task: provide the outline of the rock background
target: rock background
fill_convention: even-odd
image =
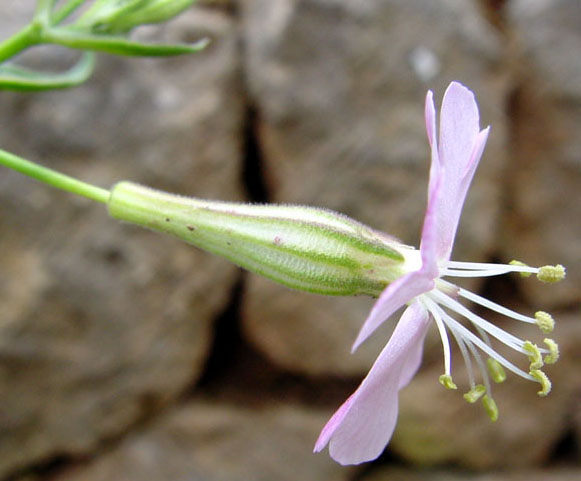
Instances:
[[[496,424],[437,383],[442,361],[438,338],[428,338],[422,370],[402,395],[400,421],[392,443],[382,458],[366,467],[341,468],[325,454],[311,455],[312,446],[326,419],[359,382],[390,333],[387,326],[354,356],[349,355],[350,345],[373,300],[363,298],[333,299],[289,291],[171,239],[110,220],[100,206],[53,190],[3,169],[0,179],[0,480],[332,480],[577,479],[581,455],[580,303],[581,173],[581,4],[576,0],[361,0],[207,0],[163,28],[145,29],[140,35],[187,41],[207,34],[214,42],[202,54],[172,59],[130,59],[101,56],[94,78],[77,89],[36,94],[0,92],[0,146],[104,187],[124,178],[185,194],[212,198],[309,204],[333,208],[416,245],[425,203],[428,151],[423,122],[423,99],[429,87],[439,100],[450,79],[461,80],[477,93],[483,124],[492,124],[492,134],[466,205],[454,258],[510,261],[514,256],[534,264],[563,262],[569,268],[568,282],[547,288],[532,280],[505,279],[471,286],[521,310],[551,309],[559,323],[555,334],[564,359],[549,371],[555,390],[547,400],[535,397],[536,386],[513,379],[496,390],[502,416]],[[5,38],[29,18],[34,2],[8,2],[0,4],[0,37]],[[26,61],[51,67],[72,61],[66,51],[44,49],[26,53]]]

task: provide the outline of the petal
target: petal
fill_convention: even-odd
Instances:
[[[439,147],[440,159],[445,169],[455,178],[461,177],[472,152],[475,139],[479,131],[479,111],[473,93],[458,82],[451,82],[444,95],[440,117],[440,143]]]
[[[428,196],[431,197],[436,183],[440,173],[440,164],[436,129],[436,113],[434,103],[432,90],[427,92],[425,104],[425,117],[426,129],[431,151],[431,165],[430,170]]]
[[[411,272],[403,276],[390,284],[382,293],[374,305],[358,334],[352,348],[352,352],[356,350],[373,332],[395,312],[409,302],[415,297],[425,292],[432,290],[434,286],[433,276],[425,272],[424,273],[423,266],[420,270]]]
[[[473,93],[458,82],[452,82],[445,93],[440,117],[440,139],[438,153],[437,181],[430,179],[430,188],[428,202],[428,213],[432,212],[433,231],[424,229],[423,234],[430,234],[427,243],[422,236],[422,244],[435,250],[435,255],[439,261],[448,261],[450,256],[461,212],[468,188],[483,151],[488,130],[480,131],[478,107]],[[434,135],[430,131],[428,140]]]
[[[315,452],[319,452],[329,443],[331,457],[343,465],[363,463],[379,456],[391,438],[396,424],[398,409],[398,390],[408,383],[418,369],[421,356],[423,343],[429,324],[428,313],[418,302],[414,302],[404,313],[388,343],[380,354],[370,371],[359,387],[332,417],[323,430],[315,446]]]

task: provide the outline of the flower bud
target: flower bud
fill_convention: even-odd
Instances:
[[[126,33],[137,26],[145,24],[162,23],[176,16],[193,4],[196,0],[97,0],[75,23],[75,27],[89,29],[92,33],[101,34],[115,34]]]
[[[244,268],[295,289],[329,295],[351,295],[364,294],[378,296],[388,284],[410,270],[410,262],[416,269],[419,256],[418,251],[345,216],[328,210],[306,207],[282,205],[259,205],[202,200],[165,193],[129,182],[121,182],[112,189],[108,205],[109,212],[112,217],[173,235],[200,248],[223,257]]]

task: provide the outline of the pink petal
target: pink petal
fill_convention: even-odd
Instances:
[[[420,270],[411,272],[403,276],[390,284],[382,293],[374,305],[358,334],[352,348],[352,352],[356,350],[374,331],[394,313],[415,297],[425,292],[432,290],[434,286],[433,276],[425,272],[424,273],[423,266]]]
[[[352,394],[332,417],[322,431],[315,446],[315,452],[319,452],[329,443],[331,457],[343,465],[360,463],[372,460],[379,456],[391,438],[396,424],[398,409],[398,391],[407,384],[416,372],[420,364],[423,343],[429,324],[428,314],[418,302],[414,302],[404,313],[388,343],[380,354],[370,371],[357,390]]]
[[[440,262],[449,260],[461,212],[468,188],[483,151],[487,136],[487,130],[481,132],[479,126],[479,112],[473,93],[458,82],[452,82],[445,93],[440,116],[440,139],[438,151],[438,169],[431,168],[430,188],[428,202],[428,212],[432,212],[435,219],[435,231],[423,231],[435,238],[435,253]],[[431,126],[428,139],[434,137]],[[432,247],[431,243],[426,244],[422,237],[422,244]],[[431,179],[434,174],[438,179]]]
[[[427,92],[425,104],[425,117],[426,129],[431,151],[431,159],[429,180],[428,197],[431,197],[437,181],[440,176],[440,162],[438,149],[436,119],[436,113],[434,103],[432,90]]]

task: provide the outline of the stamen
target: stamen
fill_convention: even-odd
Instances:
[[[538,279],[543,282],[550,283],[558,282],[564,279],[566,275],[565,267],[559,264],[555,266],[544,266],[539,269],[537,276]]]
[[[522,275],[527,277],[538,272],[538,268],[528,266],[522,262],[512,261],[508,264],[479,263],[467,262],[449,261],[441,272],[441,276],[468,277],[482,277],[500,275],[512,272],[518,272]]]
[[[491,386],[488,374],[484,363],[480,354],[472,342],[466,342],[475,359],[478,365],[481,375],[484,384],[485,392],[491,393]]]
[[[461,315],[472,322],[475,326],[479,326],[504,344],[522,353],[522,341],[511,334],[499,328],[493,324],[472,312],[460,303],[436,290],[430,292],[430,296],[434,297],[442,304]]]
[[[548,346],[549,350],[549,354],[545,356],[544,361],[547,364],[553,364],[557,362],[559,358],[559,349],[558,345],[553,339],[545,338],[543,342]]]
[[[440,271],[440,275],[443,277],[483,277],[496,276],[506,274],[514,271],[514,268],[500,266],[500,267],[492,269],[493,268],[485,269],[458,269],[447,267]]]
[[[487,366],[491,377],[495,383],[503,383],[506,379],[506,373],[500,363],[494,359],[488,357],[487,362]]]
[[[456,384],[453,381],[451,375],[447,374],[442,374],[439,378],[439,382],[447,389],[456,390],[457,388]]]
[[[540,330],[545,333],[549,333],[553,331],[555,322],[551,315],[549,313],[542,311],[537,311],[535,314],[535,321]]]
[[[461,336],[453,329],[449,326],[450,329],[460,349],[466,368],[469,380],[469,384],[471,388],[475,388],[475,383],[473,369],[471,360],[467,349],[466,344]]]
[[[541,390],[536,393],[542,397],[546,396],[550,393],[552,385],[549,379],[543,371],[536,369],[538,370],[531,370],[529,374],[537,381],[541,384]]]
[[[436,323],[440,336],[444,353],[444,361],[445,373],[442,377],[449,378],[448,385],[443,383],[440,378],[440,382],[446,387],[450,389],[456,389],[451,377],[451,352],[449,340],[444,322],[442,320],[437,304],[427,296],[424,300],[427,308],[432,315]],[[455,387],[447,387],[453,385]]]
[[[516,260],[511,260],[509,263],[509,265],[522,267],[529,267],[528,265],[520,261]],[[526,278],[530,277],[532,273],[533,272],[520,272],[521,277]]]
[[[453,329],[459,331],[469,347],[472,345],[467,342],[468,341],[474,344],[484,352],[497,361],[507,369],[524,378],[530,380],[536,380],[532,376],[523,371],[491,348],[473,333],[457,321],[442,310],[441,313],[444,317],[448,325]],[[484,373],[486,374],[486,369],[484,369]],[[488,385],[486,390],[489,390]]]
[[[493,422],[497,421],[498,417],[498,410],[497,406],[495,402],[492,398],[485,394],[482,398],[482,402],[486,412],[490,418],[492,422]]]
[[[463,397],[467,402],[472,404],[474,403],[479,399],[486,393],[486,389],[484,385],[480,384],[471,388],[468,392],[463,395]]]
[[[473,302],[505,316],[527,323],[536,323],[535,319],[524,315],[498,304],[463,288],[459,288],[457,292],[461,296]]]
[[[530,368],[531,371],[538,370],[543,367],[544,364],[541,353],[539,349],[536,345],[529,341],[525,341],[522,346],[531,363]]]

